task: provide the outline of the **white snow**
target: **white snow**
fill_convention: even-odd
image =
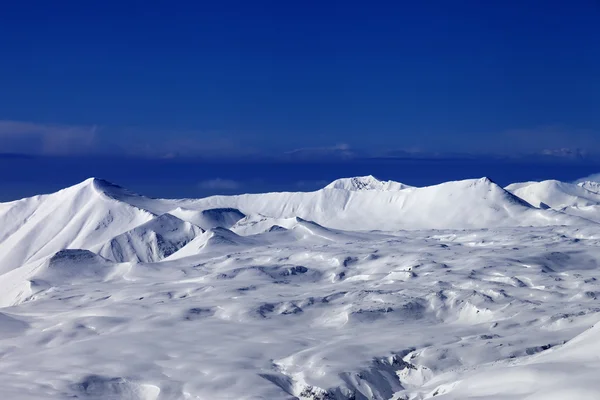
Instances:
[[[239,210],[230,208],[224,208],[208,209],[200,211],[186,209],[179,207],[170,211],[169,214],[176,216],[182,220],[187,221],[206,230],[217,227],[228,228],[232,227],[237,222],[245,217]]]
[[[99,255],[116,262],[134,261],[139,262],[156,262],[176,252],[204,231],[201,228],[178,218],[170,214],[164,214],[115,237],[95,250]]]
[[[549,181],[520,183],[509,185],[506,189],[517,196],[536,206],[544,208],[552,208],[566,214],[588,219],[596,222],[600,222],[600,184],[593,182],[583,182],[576,184],[561,182],[554,180]]]
[[[81,183],[53,194],[33,197],[13,202],[0,204],[0,272],[5,272],[18,267],[28,262],[44,258],[66,248],[79,248],[88,249],[106,242],[117,236],[153,219],[154,215],[146,210],[115,199],[116,191],[106,192],[113,187],[100,180],[89,179]]]
[[[145,198],[96,178],[56,193],[0,204],[0,398],[15,399],[263,399],[276,400],[423,399],[484,400],[525,399],[600,399],[598,379],[600,328],[599,298],[600,220],[593,185],[574,185],[553,181],[510,185],[505,191],[489,179],[469,180],[419,188],[362,177],[338,180],[320,191],[305,193],[275,193],[174,200]]]
[[[510,185],[505,189],[523,199],[538,208],[542,203],[552,208],[577,207],[583,207],[593,205],[600,205],[600,194],[589,190],[583,185],[579,185],[552,180],[540,182],[534,182],[520,183]]]
[[[349,230],[375,230],[394,231],[400,229],[460,229],[483,228],[490,226],[543,226],[561,224],[571,225],[585,223],[579,218],[549,210],[535,208],[503,189],[487,178],[470,180],[446,183],[435,186],[394,191],[324,189],[314,192],[252,194],[236,196],[216,196],[198,200],[185,200],[159,203],[154,207],[162,209],[177,206],[200,210],[225,207],[237,209],[246,215],[260,215],[277,219],[300,217],[331,228]]]
[[[327,189],[341,189],[353,191],[373,190],[380,191],[396,191],[410,188],[412,187],[395,181],[381,181],[371,175],[368,176],[345,178],[338,179],[332,182],[325,187]]]

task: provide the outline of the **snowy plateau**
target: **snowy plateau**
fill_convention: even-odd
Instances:
[[[574,184],[555,181],[516,183],[503,189],[487,177],[418,188],[369,176],[340,179],[315,192],[253,194],[177,200],[147,198],[95,177],[55,193],[0,204],[0,399],[257,400],[413,400],[422,399],[451,400],[600,400],[600,184],[591,181]]]

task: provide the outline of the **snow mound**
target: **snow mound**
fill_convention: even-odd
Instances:
[[[223,250],[240,246],[253,246],[261,243],[249,237],[241,236],[226,228],[214,228],[205,232],[197,237],[171,256],[166,259],[168,260],[172,260],[195,255],[211,251]]]
[[[401,183],[393,181],[381,181],[371,175],[368,176],[345,178],[338,179],[325,186],[325,189],[340,189],[352,191],[362,191],[366,190],[385,191],[394,191],[403,190],[412,187]]]
[[[280,230],[288,230],[297,225],[300,219],[296,217],[284,218],[275,218],[269,217],[259,214],[252,214],[240,220],[234,225],[230,229],[239,235],[248,236],[268,232]]]
[[[226,228],[228,229],[246,216],[238,210],[233,208],[220,208],[208,209],[200,211],[186,209],[179,207],[169,212],[169,213],[183,220],[198,226],[205,230],[218,227]]]
[[[111,274],[114,264],[102,257],[90,251],[81,249],[66,249],[58,252],[43,263],[41,268],[36,271],[35,277],[50,282],[55,282],[61,284],[78,280],[102,280],[106,278]]]
[[[76,393],[74,397],[81,397],[92,400],[112,399],[127,400],[154,400],[158,399],[160,392],[160,388],[149,384],[140,384],[134,380],[118,377],[109,377],[94,375],[84,377],[80,382],[72,385],[72,390]]]
[[[117,262],[156,262],[176,252],[204,231],[195,225],[184,221],[170,214],[163,214],[129,231],[116,236],[107,243],[101,246],[96,252],[107,259]]]
[[[78,249],[65,249],[43,259],[26,264],[7,273],[0,275],[0,307],[7,307],[20,304],[34,298],[36,294],[45,291],[50,288],[87,282],[102,282],[119,274],[119,269],[117,265],[102,257],[88,250]]]
[[[296,223],[291,230],[292,232],[297,234],[299,238],[316,237],[333,241],[337,239],[337,235],[341,234],[330,229],[324,227],[313,221],[308,221],[298,217],[295,218]]]
[[[537,207],[546,205],[554,209],[559,209],[567,207],[583,207],[600,204],[600,195],[599,193],[588,190],[584,184],[579,185],[552,180],[538,182],[532,182],[513,184],[506,187],[506,190]],[[590,184],[586,186],[592,187]]]

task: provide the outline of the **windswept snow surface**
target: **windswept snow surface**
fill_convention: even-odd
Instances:
[[[516,184],[504,190],[488,179],[452,182],[425,188],[413,188],[362,178],[341,179],[319,191],[173,200],[146,198],[96,178],[56,193],[0,205],[0,399],[186,399],[287,400],[442,399],[446,400],[565,399],[600,399],[598,344],[600,340],[600,224],[573,211],[596,206],[588,188],[556,182]]]

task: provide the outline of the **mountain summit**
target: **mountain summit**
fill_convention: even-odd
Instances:
[[[399,182],[391,181],[381,181],[371,175],[366,176],[346,178],[337,179],[326,186],[325,189],[340,189],[354,191],[374,190],[379,191],[396,191],[410,188],[412,187]]]

